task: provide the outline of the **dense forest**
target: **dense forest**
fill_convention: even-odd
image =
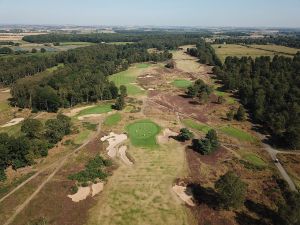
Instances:
[[[6,57],[0,58],[0,84],[5,85],[9,85],[13,83],[17,80],[24,77],[29,76],[31,76],[35,74],[43,71],[49,68],[57,65],[57,59],[52,55],[35,55],[29,56],[24,55],[20,56],[16,56]]]
[[[48,155],[48,149],[52,148],[57,142],[61,141],[63,137],[71,132],[71,119],[59,113],[55,119],[50,119],[44,124],[38,120],[32,119],[28,119],[24,121],[21,128],[22,134],[18,137],[8,136],[8,133],[0,133],[0,181],[6,180],[5,169],[11,165],[13,169],[17,169],[25,166],[34,164],[34,160],[37,158],[44,157]]]
[[[264,126],[272,135],[273,140],[291,148],[300,148],[300,58],[300,52],[293,59],[281,56],[275,56],[272,61],[270,57],[260,57],[255,59],[244,57],[240,59],[236,57],[227,57],[223,66],[215,68],[215,72],[223,82],[226,89],[234,91],[237,90],[242,104],[248,108],[254,120],[263,124]]]
[[[198,34],[194,33],[188,34],[182,34],[147,32],[143,32],[139,33],[117,33],[109,34],[105,33],[89,34],[47,34],[31,36],[25,36],[22,40],[35,43],[42,43],[77,42],[85,42],[100,43],[107,42],[105,43],[114,42],[133,42],[139,44],[139,46],[147,48],[156,48],[160,50],[166,50],[174,49],[181,45],[192,44],[203,38],[203,34]]]
[[[216,39],[214,43],[217,44],[221,44],[225,43],[230,44],[248,44],[246,45],[253,44],[257,44],[261,45],[272,44],[280,45],[288,47],[296,48],[300,48],[300,36],[279,36],[275,37],[255,38],[228,38]]]
[[[200,62],[200,63],[207,64],[215,66],[221,66],[222,64],[220,60],[217,56],[214,50],[211,46],[211,45],[207,43],[203,40],[197,41],[196,48],[191,48],[187,49],[188,54],[192,55],[190,56],[198,57]]]
[[[82,102],[88,102],[100,100],[108,100],[117,98],[119,91],[115,84],[108,81],[107,76],[127,69],[130,64],[133,63],[148,61],[163,61],[171,58],[173,56],[166,51],[159,53],[149,53],[146,48],[143,48],[137,45],[125,45],[121,46],[102,44],[71,50],[60,53],[55,57],[57,63],[62,63],[64,66],[51,73],[47,72],[30,77],[20,79],[12,85],[11,93],[13,97],[12,104],[22,108],[31,108],[34,110],[44,110],[53,112],[57,111],[59,107],[70,107]]]

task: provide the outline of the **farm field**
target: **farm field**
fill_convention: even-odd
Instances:
[[[217,55],[218,55],[222,62],[224,62],[226,57],[231,56],[243,57],[243,56],[255,58],[261,56],[270,56],[271,58],[275,55],[283,55],[288,57],[292,54],[294,54],[299,50],[286,47],[273,45],[254,45],[249,47],[235,44],[215,44],[211,46],[215,49]]]

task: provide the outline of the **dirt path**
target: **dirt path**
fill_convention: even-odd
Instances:
[[[65,163],[69,158],[71,156],[76,153],[83,148],[92,140],[100,134],[101,128],[102,120],[99,124],[97,131],[94,135],[80,146],[70,153],[68,154],[58,162],[54,163],[50,166],[49,165],[50,168],[56,166],[57,166],[53,172],[38,186],[34,193],[29,196],[22,204],[18,206],[16,210],[13,214],[4,224],[5,225],[10,225],[22,210],[29,204],[32,199],[38,195],[38,194],[43,188],[55,175],[64,165]],[[9,195],[13,194],[16,191],[30,181],[25,180],[27,181],[24,182],[8,194]],[[7,194],[5,198],[9,197],[7,196]]]

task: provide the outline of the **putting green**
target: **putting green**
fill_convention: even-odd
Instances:
[[[153,147],[157,146],[156,137],[156,136],[160,131],[160,127],[156,124],[149,120],[142,120],[129,124],[126,128],[127,132],[128,132],[131,143],[135,146],[146,147]]]
[[[192,85],[192,82],[188,80],[181,79],[177,79],[172,82],[172,83],[175,87],[180,88],[186,88]]]

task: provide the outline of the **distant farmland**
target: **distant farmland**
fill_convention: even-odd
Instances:
[[[249,46],[233,44],[214,44],[216,45],[212,45],[215,50],[217,54],[220,58],[223,63],[227,57],[230,56],[244,57],[242,56],[250,56],[254,58],[261,56],[267,56],[274,57],[274,55],[292,56],[297,53],[300,49],[291,48],[282,46],[274,45],[249,45]]]

